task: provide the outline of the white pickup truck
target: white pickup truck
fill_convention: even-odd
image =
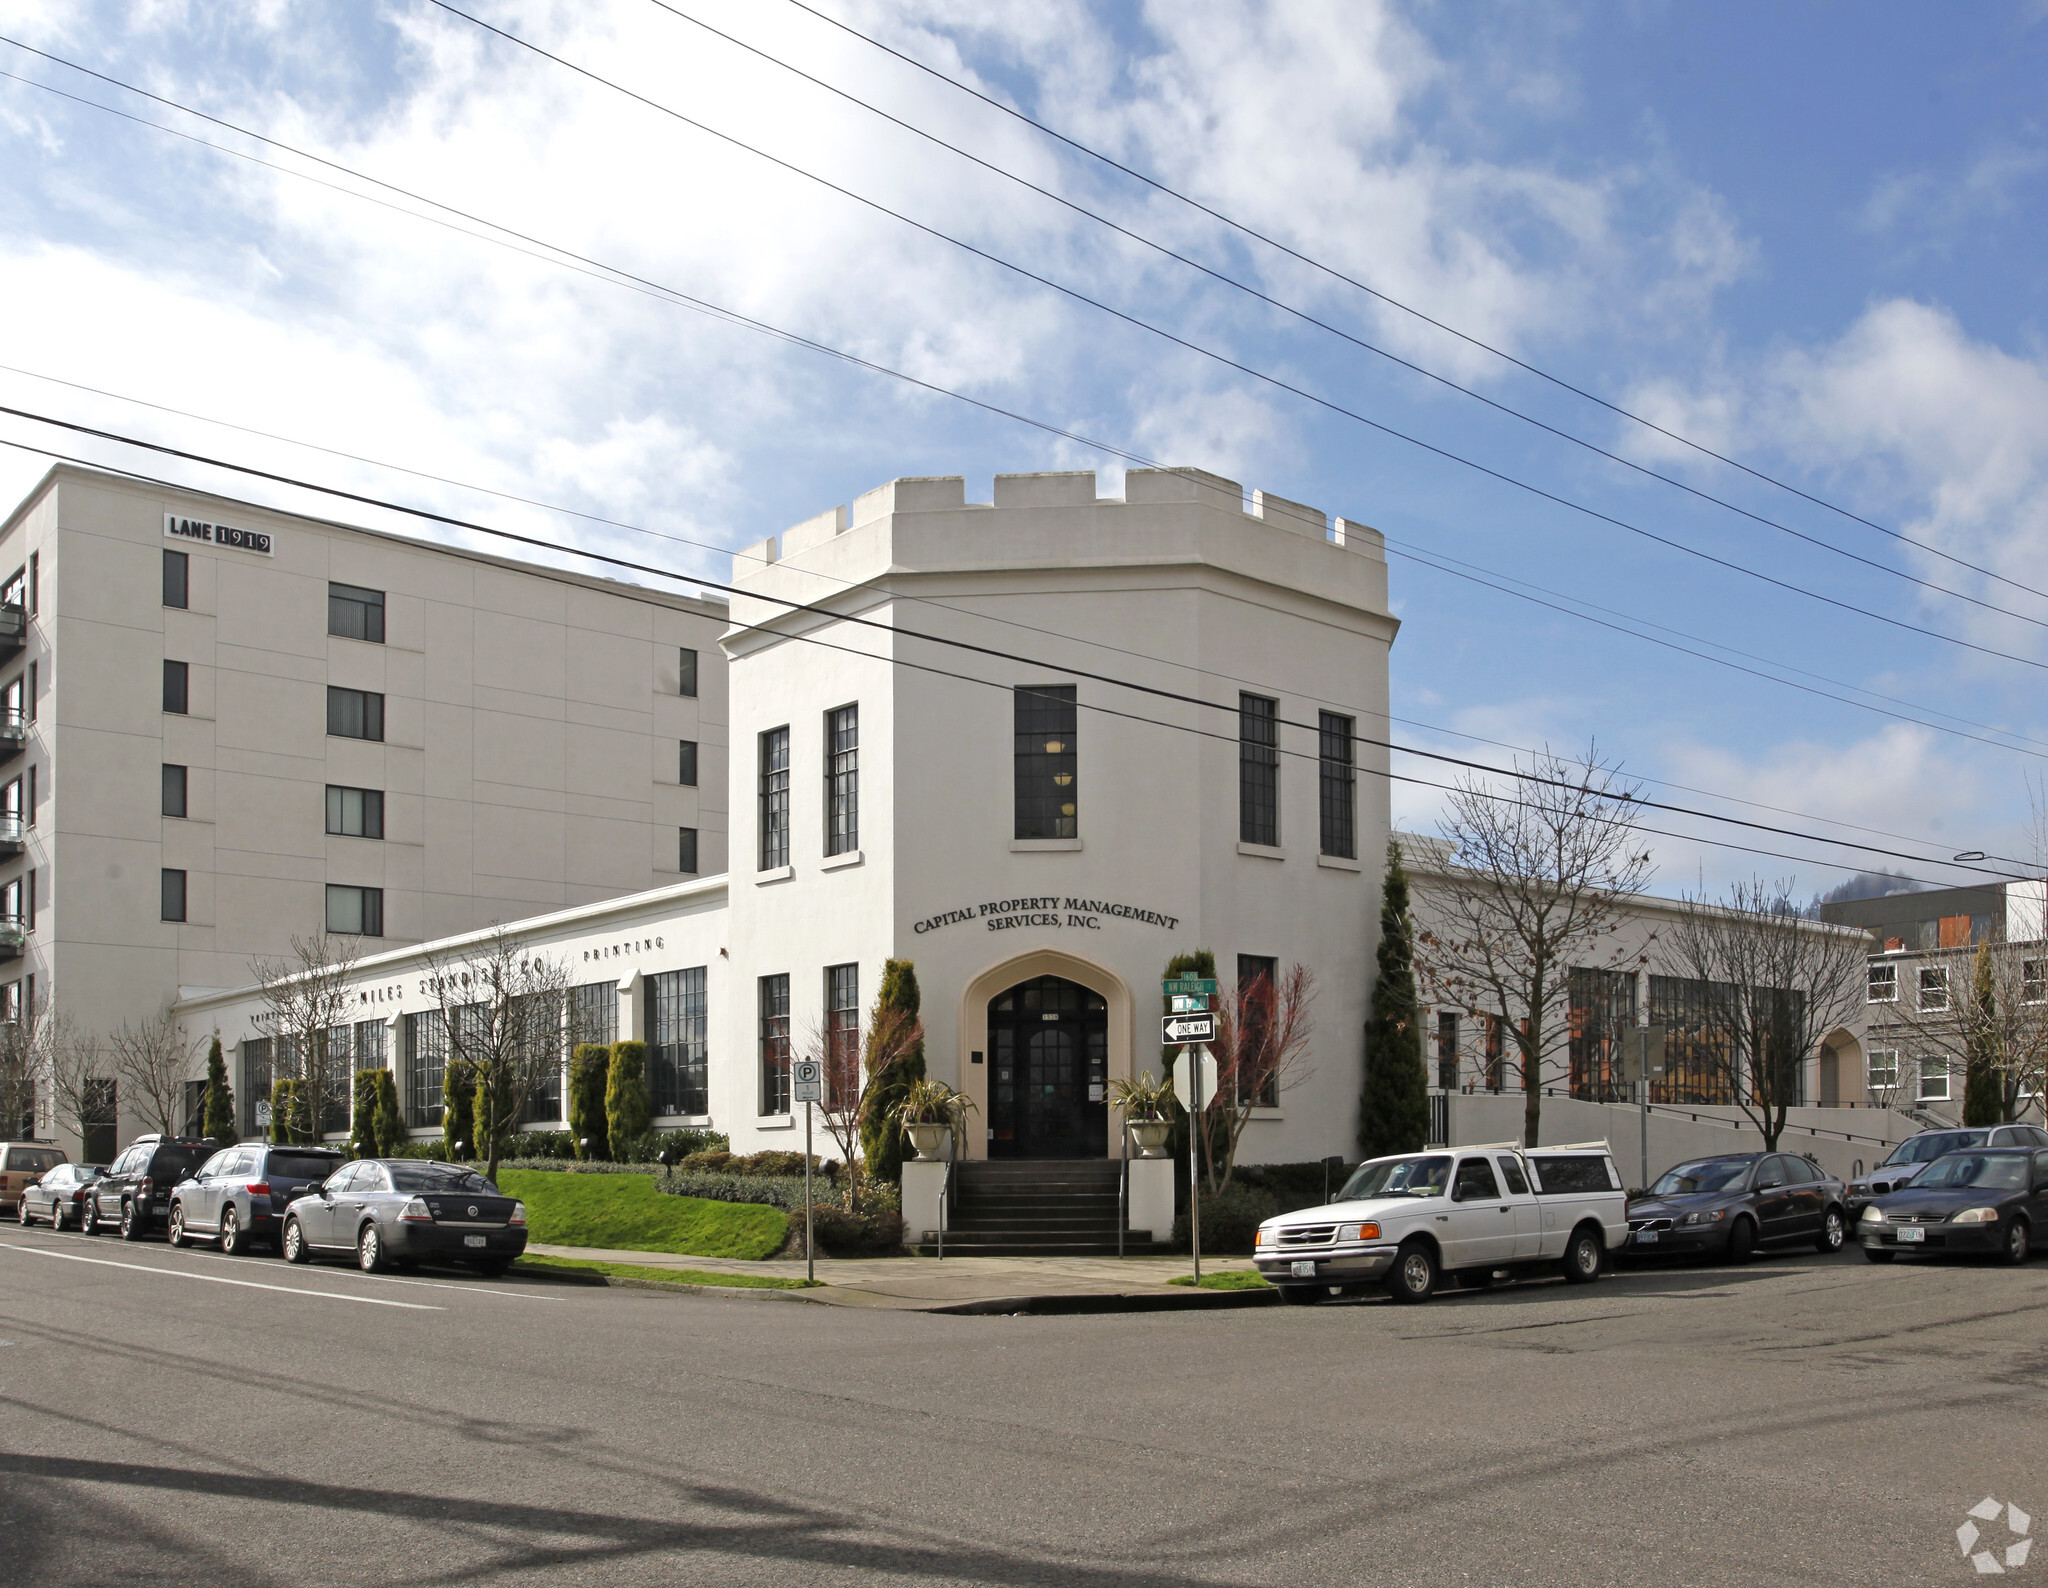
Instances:
[[[1628,1235],[1625,1192],[1606,1141],[1530,1149],[1511,1143],[1458,1147],[1372,1160],[1360,1165],[1331,1204],[1269,1218],[1256,1232],[1256,1266],[1289,1303],[1306,1304],[1378,1283],[1400,1302],[1424,1302],[1448,1275],[1481,1283],[1531,1270],[1561,1271],[1568,1283],[1587,1283],[1599,1277],[1607,1251],[1619,1249]]]

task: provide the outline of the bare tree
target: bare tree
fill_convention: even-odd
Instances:
[[[333,1031],[347,1024],[356,1004],[351,982],[359,952],[356,939],[323,934],[309,938],[292,937],[289,958],[257,960],[252,967],[265,1011],[261,1021],[273,1037],[273,1081],[295,1079],[299,1094],[298,1109],[313,1140],[319,1140],[338,1105],[345,1107],[353,1070],[352,1053],[334,1050]],[[288,1140],[293,1130],[292,1111],[272,1109],[272,1140]]]
[[[1545,751],[1525,767],[1517,760],[1512,793],[1493,790],[1474,774],[1457,781],[1442,830],[1451,854],[1441,873],[1420,880],[1416,966],[1431,1001],[1494,1021],[1524,1090],[1524,1143],[1538,1145],[1543,1086],[1564,1071],[1570,1036],[1568,1009],[1570,971],[1589,962],[1614,969],[1627,955],[1616,945],[1598,962],[1600,947],[1619,922],[1626,897],[1641,891],[1651,872],[1650,859],[1632,825],[1630,803],[1638,792],[1590,746],[1584,758],[1569,760]]]
[[[571,974],[567,962],[530,951],[500,927],[459,953],[427,956],[428,986],[437,1000],[448,1037],[447,1075],[463,1074],[474,1089],[474,1156],[485,1161],[485,1177],[494,1179],[511,1135],[551,1078],[560,1078],[564,1005]]]
[[[1311,1009],[1316,993],[1313,972],[1298,963],[1274,978],[1261,973],[1241,980],[1218,1000],[1215,1038],[1210,1046],[1217,1062],[1217,1093],[1202,1115],[1206,1169],[1211,1193],[1231,1183],[1241,1137],[1258,1107],[1278,1107],[1281,1096],[1314,1074],[1307,1061],[1313,1026]]]
[[[1972,1072],[1988,1070],[1997,1082],[1999,1118],[2009,1122],[2048,1087],[2048,942],[2011,943],[1996,934],[1969,952],[1960,949],[1900,965],[1906,984],[1893,983],[1893,997],[1872,1007],[1881,1012],[1883,1036],[1908,1050],[1900,1069],[1911,1069],[1914,1076],[1937,1065],[1966,1083]]]
[[[146,1130],[169,1136],[182,1134],[185,1089],[191,1067],[192,1049],[180,1035],[169,1008],[137,1024],[124,1023],[110,1038],[114,1067],[132,1111],[139,1116]]]
[[[862,1158],[862,1118],[877,1079],[922,1043],[925,1033],[917,1013],[878,1000],[869,1015],[865,1034],[856,1027],[822,1031],[814,1027],[808,1033],[804,1056],[821,1064],[824,1098],[819,1107],[819,1120],[840,1150],[847,1174],[847,1208],[859,1212],[866,1169]]]
[[[1753,881],[1734,883],[1722,901],[1687,896],[1663,940],[1659,955],[1671,973],[1694,983],[1695,993],[1666,1042],[1666,1064],[1691,1065],[1744,1113],[1771,1151],[1777,1147],[1789,1108],[1799,1102],[1804,1065],[1833,1031],[1853,1018],[1867,996],[1868,940],[1862,932],[1812,921],[1789,902],[1790,884]]]
[[[33,1139],[38,1117],[38,1092],[48,1060],[49,1015],[43,1010],[24,1009],[11,1021],[0,1021],[0,1131],[10,1136],[22,1129]]]
[[[68,1012],[52,1006],[43,1081],[52,1126],[71,1129],[80,1139],[82,1153],[91,1127],[115,1122],[116,1078],[109,1072],[110,1060],[96,1036],[77,1025]]]

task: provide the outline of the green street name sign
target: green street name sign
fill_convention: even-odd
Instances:
[[[1162,985],[1164,995],[1214,996],[1218,990],[1218,981],[1208,978],[1180,977],[1163,980]]]

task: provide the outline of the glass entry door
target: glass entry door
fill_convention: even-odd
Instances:
[[[1045,976],[1012,987],[990,1002],[989,1153],[990,1158],[1099,1159],[1107,1154],[1107,1004],[1103,996],[1064,978]]]

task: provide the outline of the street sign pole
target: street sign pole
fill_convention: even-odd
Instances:
[[[1179,1049],[1188,1089],[1189,1148],[1191,1245],[1195,1285],[1199,1290],[1201,1275],[1201,1246],[1199,1216],[1200,1183],[1197,1160],[1197,1142],[1200,1132],[1200,1082],[1194,1071],[1199,1064],[1199,1048],[1188,1043]]]
[[[812,1184],[813,1163],[812,1146],[812,1133],[814,1104],[808,1098],[805,1103],[806,1115],[805,1150],[806,1214],[806,1283],[814,1282],[813,1199]]]
[[[1649,1182],[1647,1171],[1648,1158],[1647,1151],[1648,1100],[1649,1082],[1648,1065],[1650,1034],[1647,1026],[1638,1028],[1641,1061],[1639,1065],[1640,1077],[1638,1082],[1640,1103],[1639,1138],[1641,1164],[1639,1186],[1647,1190]]]
[[[816,1060],[797,1060],[791,1067],[792,1099],[805,1104],[805,1244],[807,1281],[815,1282],[814,1262],[813,1125],[815,1105],[822,1101],[823,1081],[823,1064]]]

